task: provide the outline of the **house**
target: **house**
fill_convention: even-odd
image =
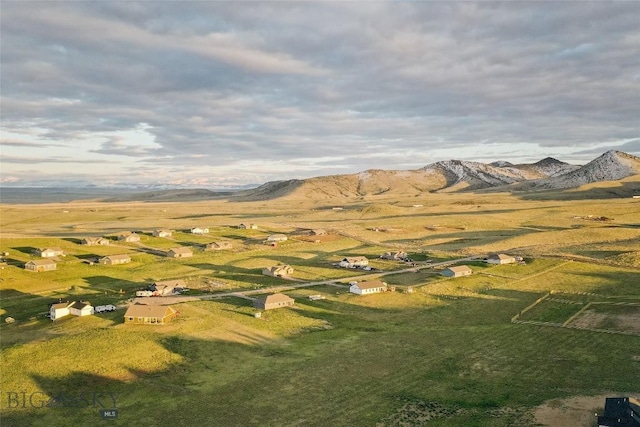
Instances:
[[[279,293],[277,293],[257,298],[253,303],[254,308],[262,310],[267,310],[280,308],[294,305],[294,299],[286,295]]]
[[[271,234],[273,235],[269,235],[266,240],[269,242],[274,242],[285,241],[288,239],[286,235],[282,234]]]
[[[364,267],[368,265],[368,260],[366,257],[362,256],[357,256],[359,257],[346,257],[338,264],[340,267],[347,268],[355,268]]]
[[[458,277],[467,276],[472,274],[472,272],[471,268],[465,265],[462,265],[458,266],[454,266],[444,269],[440,274],[446,277]]]
[[[51,247],[47,248],[40,248],[36,250],[36,254],[44,258],[54,257],[59,256],[64,256],[64,251],[59,247]]]
[[[294,268],[289,265],[279,265],[267,268],[262,270],[262,274],[275,277],[280,277],[289,276],[293,274]]]
[[[209,233],[209,229],[207,228],[202,228],[197,227],[193,228],[189,231],[193,234],[198,234],[200,235]]]
[[[258,228],[257,224],[246,224],[242,223],[238,225],[238,229],[258,229]]]
[[[140,236],[133,232],[124,232],[126,233],[122,233],[117,236],[117,240],[127,242],[139,242],[140,240]]]
[[[350,285],[349,292],[360,295],[364,295],[383,292],[387,291],[387,284],[379,280],[372,280],[374,281],[352,282]]]
[[[25,269],[31,271],[37,272],[50,271],[56,270],[57,266],[54,260],[47,259],[42,260],[36,260],[30,261],[25,264]]]
[[[598,427],[640,427],[640,400],[628,397],[616,397],[614,398],[606,398],[605,403],[604,414],[598,417]]]
[[[380,257],[381,259],[392,260],[398,260],[402,261],[408,258],[407,253],[403,251],[392,251],[390,252],[386,252],[382,255]]]
[[[186,247],[175,247],[177,248],[172,248],[166,253],[167,257],[174,258],[185,258],[192,257],[193,253],[190,248]]]
[[[164,229],[155,229],[152,233],[153,236],[156,237],[170,237],[172,236],[172,232],[170,230]]]
[[[69,315],[79,316],[80,317],[94,314],[94,309],[89,302],[73,301],[75,302],[63,302],[51,304],[49,316],[51,320],[55,320]]]
[[[517,261],[515,257],[509,255],[503,254],[491,254],[487,257],[486,262],[492,264],[505,264],[514,263]]]
[[[112,265],[125,264],[131,262],[131,258],[129,255],[125,254],[121,254],[117,255],[110,255],[103,257],[99,259],[99,263],[103,265]]]
[[[152,293],[153,296],[163,296],[170,295],[176,293],[176,289],[186,288],[186,284],[184,280],[169,280],[167,281],[160,281],[156,282],[148,288]]]
[[[81,244],[84,245],[90,246],[99,245],[109,245],[110,243],[108,239],[101,237],[86,237],[82,239],[81,240]]]
[[[206,250],[210,251],[221,250],[227,250],[232,249],[232,243],[228,241],[215,241],[217,242],[213,242],[206,244],[205,249]]]
[[[145,305],[136,304],[129,307],[124,315],[125,324],[164,324],[168,323],[177,317],[178,313],[176,310],[169,306]]]

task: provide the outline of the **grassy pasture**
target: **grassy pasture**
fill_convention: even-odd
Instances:
[[[596,293],[613,302],[640,299],[640,272],[629,253],[638,252],[640,213],[631,201],[619,199],[603,201],[521,200],[508,195],[435,195],[419,200],[376,200],[335,211],[321,204],[307,203],[294,208],[266,202],[243,203],[207,202],[189,204],[93,203],[0,206],[0,249],[17,261],[0,271],[0,318],[14,316],[17,323],[0,325],[2,375],[0,389],[44,393],[110,391],[119,393],[117,420],[101,421],[96,408],[9,408],[6,394],[0,398],[2,426],[87,425],[160,425],[371,426],[419,425],[427,420],[429,426],[534,426],[529,409],[548,399],[615,392],[640,393],[640,337],[510,323],[511,317],[551,290]],[[257,320],[250,301],[234,298],[177,304],[179,320],[163,327],[123,325],[122,311],[53,322],[39,315],[57,298],[87,299],[96,304],[125,302],[137,288],[159,279],[182,278],[197,286],[216,279],[230,284],[224,291],[287,284],[281,279],[261,275],[261,268],[281,263],[294,265],[294,277],[303,280],[337,279],[357,273],[330,266],[346,255],[367,255],[375,267],[390,272],[402,265],[376,259],[384,250],[403,249],[429,259],[450,258],[495,251],[524,255],[527,264],[495,266],[472,262],[473,276],[449,280],[430,270],[386,276],[382,280],[400,286],[418,286],[413,294],[398,292],[359,297],[338,286],[318,286],[285,292],[296,299],[296,307],[266,312]],[[169,240],[143,235],[141,245],[82,247],[73,240],[88,235],[110,235],[126,229],[150,232],[154,227],[186,230],[194,226],[208,226],[212,233],[204,237],[178,231]],[[26,248],[60,246],[69,252],[53,273],[27,273],[19,264],[34,258]],[[233,239],[232,251],[204,252],[195,247],[193,259],[174,260],[143,252],[146,246],[165,250],[178,245],[198,245],[221,239]],[[259,241],[272,232],[291,232],[301,227],[334,230],[318,243],[290,236],[291,240],[271,249]],[[528,318],[562,322],[584,305],[550,301],[525,313]],[[81,263],[86,255],[133,252],[133,263],[111,267]],[[594,308],[609,323],[636,315],[627,308],[599,305]],[[590,214],[615,218],[613,223],[586,222],[572,216]],[[576,294],[565,294],[562,299],[584,304],[590,299]],[[237,230],[239,222],[259,224],[260,230]],[[324,300],[308,300],[314,293],[325,296]]]

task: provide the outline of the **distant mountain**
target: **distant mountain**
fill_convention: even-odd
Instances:
[[[337,199],[351,199],[379,195],[416,196],[431,192],[445,192],[468,191],[497,188],[506,191],[556,189],[569,188],[600,181],[617,180],[640,173],[640,159],[635,156],[615,151],[609,151],[585,166],[572,165],[549,157],[535,163],[514,165],[508,162],[501,161],[490,164],[456,160],[440,161],[416,170],[403,171],[383,170],[370,170],[355,174],[324,176],[307,179],[269,182],[254,189],[234,193],[232,198],[236,200],[265,200],[286,197],[318,200]]]
[[[514,186],[513,190],[556,189],[561,189],[578,187],[587,184],[605,181],[617,181],[633,175],[640,174],[640,158],[620,151],[611,150],[606,152],[594,160],[583,166],[563,174],[551,175],[547,178],[524,183]]]
[[[138,201],[151,202],[165,202],[188,201],[198,201],[212,199],[216,199],[231,196],[234,192],[214,191],[203,189],[174,189],[170,190],[160,190],[145,192],[137,192],[104,199],[101,201],[108,202]]]

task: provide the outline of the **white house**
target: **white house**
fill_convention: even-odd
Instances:
[[[197,227],[193,228],[189,231],[193,234],[200,234],[200,235],[209,233],[209,229],[208,228],[204,228]]]
[[[353,268],[364,267],[368,265],[368,260],[366,257],[362,256],[357,256],[359,257],[346,257],[338,264],[340,267],[347,268]]]
[[[47,248],[41,248],[37,250],[37,254],[42,257],[45,258],[60,256],[64,256],[64,251],[59,247],[51,247]]]
[[[67,302],[55,303],[50,306],[50,319],[55,320],[69,315],[73,315],[81,317],[94,314],[94,309],[89,302],[73,301],[75,302]]]
[[[512,256],[504,254],[491,254],[487,257],[486,262],[492,264],[505,264],[514,263],[516,262],[516,258]]]
[[[352,282],[350,287],[349,292],[360,295],[364,295],[376,293],[385,292],[387,288],[387,284],[379,280],[372,280],[374,281]]]

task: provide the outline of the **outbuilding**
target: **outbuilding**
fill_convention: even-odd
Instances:
[[[446,277],[460,277],[467,276],[472,274],[472,269],[465,265],[461,265],[457,266],[453,266],[445,269],[440,274]]]
[[[491,254],[487,257],[486,262],[492,264],[505,264],[514,263],[517,261],[515,257],[505,254]]]
[[[281,293],[273,294],[257,298],[253,303],[254,308],[263,310],[267,310],[281,308],[294,305],[295,300],[287,295]]]

